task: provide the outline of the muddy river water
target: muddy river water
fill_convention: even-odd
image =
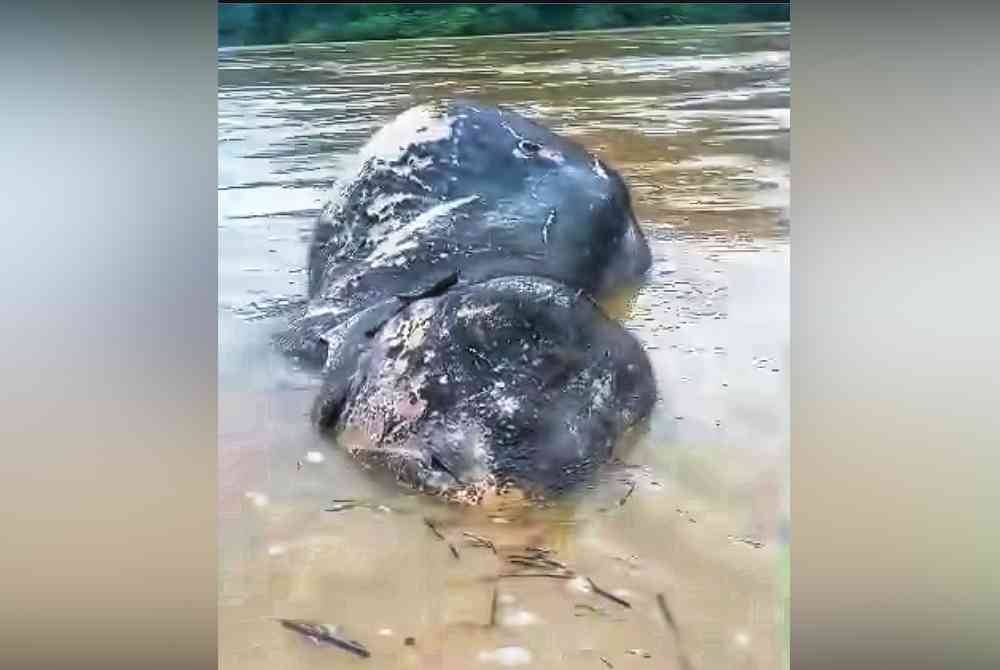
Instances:
[[[225,49],[219,51],[219,659],[222,668],[648,668],[739,669],[784,667],[787,661],[789,410],[789,35],[787,23],[540,35]],[[313,432],[306,417],[318,382],[274,353],[268,339],[283,323],[283,307],[303,295],[307,235],[343,164],[380,125],[414,103],[458,95],[506,105],[584,144],[623,173],[655,258],[645,285],[605,307],[641,340],[651,357],[661,398],[645,432],[594,485],[573,498],[542,507],[507,505],[468,509],[412,494],[359,468],[350,458]],[[371,651],[368,659],[312,641],[278,625],[277,616],[330,623]],[[529,553],[536,546],[578,576],[572,579],[500,577],[521,569],[509,557]],[[465,532],[488,539],[495,547],[476,546]],[[627,605],[593,590],[586,578]]]

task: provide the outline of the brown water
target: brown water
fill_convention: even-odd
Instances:
[[[534,668],[772,668],[786,666],[786,592],[789,432],[789,36],[787,24],[712,27],[220,50],[219,60],[219,407],[220,529],[219,657],[222,668],[488,668],[521,663]],[[349,458],[313,434],[306,417],[317,383],[269,350],[268,337],[284,320],[269,315],[303,294],[306,236],[340,166],[381,124],[414,103],[460,95],[508,105],[583,143],[622,171],[656,259],[648,280],[637,294],[608,306],[649,349],[662,398],[642,439],[621,457],[634,467],[611,471],[582,496],[542,509],[465,509],[410,494],[359,469]],[[585,589],[579,580],[495,577],[514,568],[504,559],[527,545],[550,547],[557,559],[630,603],[630,609]],[[373,653],[365,660],[282,629],[271,617],[303,618],[341,626]],[[463,530],[491,538],[500,553],[468,545]],[[371,506],[329,512],[334,498],[362,499]],[[663,594],[677,631],[672,631],[656,601]],[[434,519],[445,542],[423,524]],[[490,625],[494,589],[498,597],[494,625]]]

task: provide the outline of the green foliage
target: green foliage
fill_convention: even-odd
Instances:
[[[368,4],[342,3],[338,4],[220,4],[219,9],[219,44],[225,46],[298,42],[347,41],[452,36],[617,28],[660,25],[772,21],[788,21],[789,4],[738,4],[618,3],[574,4],[468,3],[434,4],[378,3]]]

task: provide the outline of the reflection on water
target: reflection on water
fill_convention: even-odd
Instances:
[[[781,24],[221,50],[219,55],[220,435],[220,662],[223,668],[328,668],[365,664],[371,668],[612,667],[773,668],[786,662],[783,568],[787,559],[789,174],[789,34]],[[370,474],[312,432],[306,417],[317,382],[269,350],[268,338],[283,322],[276,314],[304,293],[305,239],[339,169],[376,128],[407,107],[428,99],[461,96],[507,105],[581,142],[616,166],[627,179],[656,260],[645,286],[606,305],[645,343],[662,397],[647,430],[590,490],[545,508],[460,509],[408,493]],[[630,608],[592,591],[584,579],[501,578],[527,546],[546,547],[551,558],[629,603]],[[272,617],[302,618],[338,625],[373,652],[368,660],[318,645],[277,625]],[[463,532],[488,538],[497,550],[478,545]],[[336,505],[333,499],[355,499],[363,505]],[[664,597],[674,631],[656,597]],[[444,541],[423,522],[430,518]]]

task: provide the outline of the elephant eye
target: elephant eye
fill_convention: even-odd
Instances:
[[[537,154],[541,150],[541,146],[539,144],[526,140],[522,140],[518,143],[518,147],[523,153],[530,154]]]

